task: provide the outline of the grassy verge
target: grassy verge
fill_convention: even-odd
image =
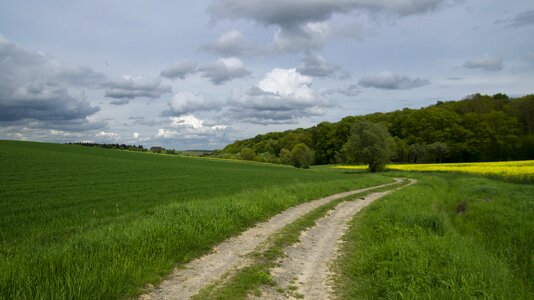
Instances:
[[[362,198],[371,193],[394,189],[407,183],[408,181],[403,182],[385,187],[375,189],[332,201],[315,209],[297,220],[287,225],[269,239],[261,249],[255,252],[250,255],[253,263],[239,270],[234,274],[228,274],[229,277],[201,291],[194,299],[227,299],[231,300],[236,299],[245,299],[250,294],[261,295],[260,287],[263,285],[275,285],[270,275],[270,269],[276,266],[277,260],[284,255],[284,249],[298,242],[300,236],[302,232],[315,225],[316,220],[324,216],[332,209],[342,202]],[[286,290],[279,289],[279,292],[287,296],[300,297],[292,289]]]
[[[437,174],[397,173],[398,176],[412,176],[418,179],[419,183],[389,196],[365,209],[361,215],[353,220],[343,248],[344,254],[336,264],[340,274],[334,281],[338,283],[337,291],[342,299],[377,299],[381,298],[410,299],[464,299],[477,298],[500,299],[532,299],[534,295],[534,267],[533,263],[534,233],[534,185],[513,184],[485,178],[454,174]]]
[[[64,145],[0,141],[0,290],[0,299],[108,299],[135,295],[144,284],[157,282],[177,264],[182,264],[210,250],[214,245],[231,236],[294,205],[334,193],[390,182],[390,178],[377,175],[351,175],[319,169],[299,170],[291,167],[262,165],[195,159]]]

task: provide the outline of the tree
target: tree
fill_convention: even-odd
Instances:
[[[293,166],[298,168],[302,168],[306,169],[310,167],[311,163],[313,162],[314,156],[313,152],[307,145],[303,143],[298,143],[300,144],[295,145],[291,152],[291,158]]]
[[[447,158],[449,150],[447,145],[438,141],[427,146],[428,154],[432,162],[436,162],[440,163],[444,162],[442,161]]]
[[[246,160],[254,160],[256,156],[255,152],[251,149],[247,147],[246,147],[242,149],[240,153],[241,159]]]
[[[280,150],[280,163],[288,165],[292,163],[292,161],[291,152],[288,150],[284,148]]]
[[[382,170],[394,154],[394,142],[385,125],[372,123],[365,120],[356,120],[351,129],[351,134],[347,142],[343,147],[343,151],[347,162],[365,163],[369,165],[369,170],[372,172],[376,172]]]
[[[420,163],[424,162],[427,158],[427,147],[425,144],[421,143],[416,143],[409,146],[409,153],[410,163]]]

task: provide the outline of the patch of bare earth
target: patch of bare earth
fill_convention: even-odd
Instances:
[[[343,202],[321,219],[317,220],[315,226],[301,233],[300,242],[289,247],[285,250],[286,256],[279,261],[278,267],[271,269],[271,276],[277,285],[263,288],[261,297],[250,296],[251,299],[332,299],[332,291],[329,281],[331,277],[330,266],[338,254],[338,249],[344,234],[347,230],[349,221],[363,208],[380,198],[398,189],[388,191],[372,193],[360,200]],[[410,180],[410,184],[414,184],[415,180]]]
[[[273,217],[268,221],[249,229],[237,236],[231,238],[216,246],[210,254],[204,256],[194,260],[180,268],[175,269],[172,273],[166,280],[162,281],[158,287],[152,288],[147,293],[140,296],[139,299],[188,299],[195,295],[203,288],[218,280],[231,269],[239,268],[249,263],[246,258],[246,255],[251,253],[271,235],[285,226],[315,209],[331,201],[370,190],[394,184],[401,180],[396,179],[396,182],[388,184],[341,193],[304,203],[291,208]]]

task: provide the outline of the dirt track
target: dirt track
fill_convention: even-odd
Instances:
[[[341,238],[346,231],[348,223],[360,210],[373,202],[397,189],[369,194],[363,200],[344,202],[340,204],[327,215],[316,221],[316,225],[308,230],[301,233],[300,242],[286,249],[286,255],[279,264],[279,266],[271,270],[271,274],[277,285],[274,287],[264,288],[260,298],[252,297],[250,299],[290,299],[294,298],[313,299],[331,299],[331,289],[329,283],[330,271],[330,264],[337,255],[337,251]],[[285,293],[278,292],[280,288],[285,289]],[[414,184],[415,180],[410,180],[410,184]]]
[[[203,288],[221,278],[225,273],[234,268],[242,266],[248,263],[245,256],[253,251],[270,236],[278,230],[313,210],[331,201],[373,189],[390,185],[395,183],[392,183],[383,185],[336,194],[331,196],[316,200],[310,201],[291,208],[273,217],[268,221],[247,230],[238,236],[229,239],[214,248],[212,253],[192,261],[179,269],[175,269],[168,279],[164,280],[158,287],[141,296],[140,299],[188,299],[196,294]],[[401,179],[395,179],[396,183]]]

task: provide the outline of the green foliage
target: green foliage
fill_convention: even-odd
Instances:
[[[275,132],[257,136],[251,139],[234,142],[223,149],[221,153],[238,154],[245,146],[259,153],[268,152],[279,157],[281,148],[292,149],[298,143],[308,144],[315,154],[314,164],[326,164],[342,162],[341,148],[347,143],[353,123],[358,119],[365,119],[374,123],[383,123],[395,139],[396,153],[392,159],[396,162],[459,162],[521,160],[534,159],[534,95],[511,99],[507,95],[499,93],[492,96],[474,94],[461,101],[438,102],[434,105],[419,109],[405,109],[387,113],[376,113],[359,117],[349,116],[335,123],[323,122],[309,129],[299,129],[282,132]]]
[[[336,170],[323,169],[307,172],[290,167],[250,163],[102,149],[79,146],[7,141],[0,141],[0,290],[0,299],[97,299],[128,298],[135,295],[146,283],[156,283],[174,267],[208,252],[214,245],[231,236],[294,205],[334,193],[389,182],[389,178],[373,175],[362,175],[355,177]]]
[[[534,295],[534,262],[532,258],[534,223],[532,217],[534,210],[532,195],[534,191],[534,185],[514,184],[466,175],[406,174],[400,173],[395,176],[417,176],[419,181],[416,185],[401,190],[371,205],[353,220],[343,248],[342,258],[335,264],[340,267],[341,275],[334,279],[342,299],[388,299],[392,298],[415,299],[532,299]]]
[[[357,120],[351,129],[351,134],[347,142],[343,147],[342,151],[347,163],[361,163],[368,164],[371,172],[375,172],[383,170],[386,164],[394,154],[394,141],[385,126],[381,124],[375,124],[365,120]]]
[[[300,143],[295,145],[291,152],[291,157],[292,165],[297,168],[302,168],[306,169],[309,168],[314,159],[314,155],[313,153],[307,145],[303,143]]]
[[[255,159],[256,158],[256,154],[252,149],[245,147],[240,151],[240,155],[241,159],[245,160],[249,160],[250,161]]]
[[[280,163],[283,164],[290,165],[292,161],[291,154],[292,153],[288,150],[284,148],[280,150]]]

